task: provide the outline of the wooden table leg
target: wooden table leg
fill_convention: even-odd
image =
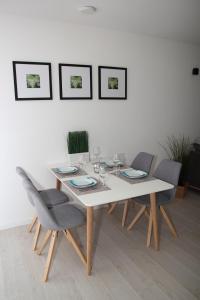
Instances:
[[[87,274],[90,275],[91,275],[92,265],[92,260],[93,242],[93,207],[87,207]]]
[[[125,225],[125,224],[127,217],[128,210],[129,200],[126,200],[124,204],[123,216],[122,219],[122,227],[126,226]]]
[[[61,190],[61,186],[62,184],[60,180],[58,178],[56,181],[56,189],[60,191]]]
[[[151,195],[150,193],[151,212],[152,215],[153,229],[154,240],[155,250],[159,250],[159,238],[158,227],[157,212],[156,197],[156,193],[152,193]]]

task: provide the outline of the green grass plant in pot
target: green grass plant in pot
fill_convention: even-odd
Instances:
[[[172,160],[176,161],[181,163],[182,165],[179,181],[179,186],[177,189],[177,196],[183,197],[184,196],[186,191],[187,173],[189,159],[189,155],[191,148],[191,143],[190,138],[183,135],[176,136],[172,135],[167,137],[166,145],[161,145],[162,147],[165,151],[169,159]]]
[[[86,131],[72,131],[74,132],[69,132],[67,136],[67,143],[69,158],[70,162],[73,163],[77,162],[82,158],[80,157],[84,157],[84,159],[87,163],[89,160],[89,143],[88,132]]]

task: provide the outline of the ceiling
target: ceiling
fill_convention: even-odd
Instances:
[[[37,18],[52,20],[57,20],[93,26],[132,32],[138,34],[144,34],[167,38],[196,44],[200,44],[200,0],[87,0],[4,0],[0,0],[0,13],[13,14]],[[92,5],[97,7],[97,12],[93,15],[83,15],[76,9],[82,5]]]

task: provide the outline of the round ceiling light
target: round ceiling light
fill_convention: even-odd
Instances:
[[[79,11],[84,14],[94,14],[96,11],[97,10],[96,7],[92,6],[82,6],[78,8]]]

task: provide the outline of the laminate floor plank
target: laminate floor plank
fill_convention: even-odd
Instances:
[[[166,294],[170,299],[179,299],[190,300],[199,299],[189,291],[189,290],[185,288],[182,282],[177,281],[176,277],[171,274],[166,270],[165,266],[163,266],[159,263],[159,259],[154,259],[152,255],[162,255],[162,251],[156,252],[151,249],[147,249],[145,245],[145,241],[142,236],[140,232],[136,231],[132,235],[135,238],[131,238],[131,233],[128,232],[127,241],[124,240],[124,236],[122,240],[118,232],[115,233],[115,228],[110,226],[111,227],[106,226],[107,229],[106,233],[112,237],[112,240],[117,240],[119,244],[123,244],[123,250],[126,255],[133,260],[136,265],[142,272],[148,276],[148,278],[155,282],[157,286],[161,288]],[[141,245],[143,242],[143,250],[137,244]]]
[[[62,234],[59,235],[49,276],[49,280],[46,284],[41,282],[48,249],[48,245],[41,256],[36,255],[31,249],[33,234],[29,234],[25,226],[0,231],[0,300],[21,300],[25,299],[32,300],[139,300],[195,300],[200,299],[200,194],[189,191],[186,197],[182,200],[178,199],[169,205],[169,211],[179,234],[179,239],[174,239],[162,219],[158,219],[161,237],[159,252],[146,248],[146,240],[147,218],[143,217],[139,223],[134,226],[133,230],[129,232],[120,226],[123,210],[123,205],[118,205],[112,215],[107,215],[105,208],[96,211],[95,218],[94,263],[92,276],[87,276],[84,266],[72,247],[66,240]],[[74,233],[81,245],[85,247],[85,226],[77,229]],[[138,209],[130,205],[126,227],[130,222]],[[44,236],[44,230],[40,233]]]

